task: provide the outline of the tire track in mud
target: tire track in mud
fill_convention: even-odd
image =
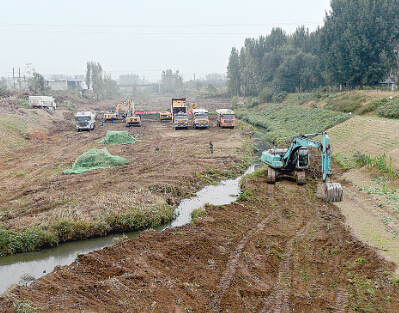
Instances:
[[[343,289],[338,289],[337,291],[337,295],[335,303],[335,312],[338,313],[344,313],[348,311],[344,308],[346,308],[349,302],[348,299],[349,299],[349,295],[347,291]]]
[[[218,290],[210,304],[210,312],[220,312],[220,304],[223,297],[225,293],[230,285],[232,279],[237,269],[239,259],[243,251],[248,240],[252,235],[258,231],[263,230],[266,225],[271,219],[274,216],[273,211],[269,216],[259,223],[244,236],[239,243],[235,251],[230,256],[225,269],[219,282],[217,286],[217,290]]]
[[[279,267],[279,271],[278,275],[277,282],[272,288],[270,293],[268,297],[263,299],[263,306],[260,312],[263,313],[290,313],[289,298],[291,286],[291,276],[289,268],[291,261],[294,249],[294,242],[301,236],[309,230],[312,224],[308,222],[298,231],[296,235],[291,238],[287,243],[286,251],[283,255],[283,261],[280,262]]]

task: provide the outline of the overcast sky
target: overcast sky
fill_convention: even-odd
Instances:
[[[330,9],[330,0],[244,0],[170,0],[166,1],[154,0],[64,0],[1,0],[0,5],[0,36],[1,40],[0,59],[0,77],[12,77],[13,66],[17,74],[19,67],[23,76],[27,63],[31,63],[35,70],[47,78],[52,74],[80,75],[85,73],[87,61],[99,62],[105,71],[116,79],[122,74],[138,74],[155,83],[161,76],[161,71],[169,69],[182,73],[185,81],[195,78],[202,78],[211,73],[225,73],[229,57],[232,47],[242,48],[245,38],[257,38],[261,35],[268,35],[273,27],[279,27],[285,30],[287,34],[292,34],[299,25],[304,25],[311,31],[322,25],[325,15]]]

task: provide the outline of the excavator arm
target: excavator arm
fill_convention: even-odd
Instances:
[[[189,113],[198,106],[198,103],[192,103],[188,104],[189,108],[187,112],[185,113]]]
[[[330,144],[330,139],[326,132],[322,132],[324,133],[320,133],[308,134],[300,135],[292,140],[290,146],[287,151],[283,158],[283,163],[286,164],[288,163],[295,153],[300,147],[304,147],[321,148],[322,162],[322,166],[323,182],[327,181],[328,176],[332,174],[331,171],[331,156],[332,152]],[[322,134],[322,138],[321,142],[310,138],[318,136]]]

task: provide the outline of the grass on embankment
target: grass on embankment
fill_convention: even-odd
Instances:
[[[27,121],[19,116],[4,115],[0,115],[0,155],[3,155],[20,148],[25,146],[28,144],[27,137],[23,135],[26,131],[27,127]]]
[[[342,123],[356,115],[376,116],[390,118],[399,118],[399,94],[394,92],[360,91],[351,91],[349,92],[344,92],[324,94],[317,92],[310,93],[288,94],[286,98],[280,103],[267,103],[259,104],[259,99],[253,99],[249,98],[244,105],[236,105],[234,108],[239,118],[251,124],[262,128],[266,131],[265,138],[268,142],[282,143],[299,134],[322,132],[338,124]]]
[[[302,134],[319,133],[335,125],[343,122],[350,118],[351,115],[329,110],[305,107],[296,105],[276,104],[269,104],[263,109],[256,113],[249,111],[237,110],[237,116],[241,119],[255,126],[261,127],[266,131],[265,135],[265,139],[270,142],[281,143],[297,135]]]
[[[39,249],[55,246],[59,243],[68,241],[85,239],[93,237],[105,236],[110,233],[115,232],[131,231],[154,227],[167,223],[175,217],[175,207],[173,206],[164,204],[164,205],[143,210],[141,209],[133,209],[119,213],[105,212],[95,221],[91,221],[78,219],[74,220],[65,218],[57,220],[46,226],[33,226],[23,231],[5,229],[4,226],[0,226],[0,256],[23,252],[35,251]]]

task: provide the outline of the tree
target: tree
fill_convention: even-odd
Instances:
[[[332,0],[330,13],[326,14],[325,23],[321,31],[320,38],[321,48],[325,62],[328,77],[334,82],[342,84],[348,84],[353,86],[365,84],[375,84],[388,75],[391,68],[395,66],[395,57],[394,50],[399,38],[398,19],[397,12],[399,12],[399,0]]]
[[[311,54],[307,54],[300,52],[295,55],[289,56],[278,68],[273,81],[273,85],[276,90],[291,92],[297,92],[310,90],[319,86],[322,79],[318,71],[317,66],[318,62],[317,57]]]
[[[241,82],[240,81],[240,72],[239,59],[239,55],[237,49],[233,47],[231,51],[227,68],[227,75],[228,83],[227,81],[228,90],[231,96],[235,96],[238,95],[238,90],[239,92]]]
[[[86,80],[87,85],[88,83],[88,87],[92,86],[93,90],[97,97],[97,100],[102,99],[108,98],[112,98],[114,96],[119,94],[119,92],[116,81],[112,80],[111,75],[109,74],[105,74],[100,63],[96,63],[92,61],[87,61]]]
[[[168,70],[162,72],[162,79],[163,91],[167,93],[170,92],[182,92],[183,88],[184,81],[183,76],[179,73],[178,69],[173,75],[172,69],[168,69]]]
[[[195,82],[195,87],[197,90],[198,92],[202,87],[202,82],[198,81]]]
[[[207,88],[207,92],[210,94],[216,94],[217,90],[212,84],[208,84]]]
[[[92,62],[87,62],[86,77],[86,84],[89,89],[90,89],[92,80],[91,79],[91,66]]]
[[[45,93],[48,92],[49,88],[48,89],[48,84],[40,73],[34,72],[32,76],[32,77],[29,78],[29,88],[31,91],[41,95],[47,94]]]
[[[266,49],[270,51],[276,48],[286,45],[288,40],[286,34],[283,29],[276,27],[278,28],[273,28],[269,36],[266,37],[265,42]]]

